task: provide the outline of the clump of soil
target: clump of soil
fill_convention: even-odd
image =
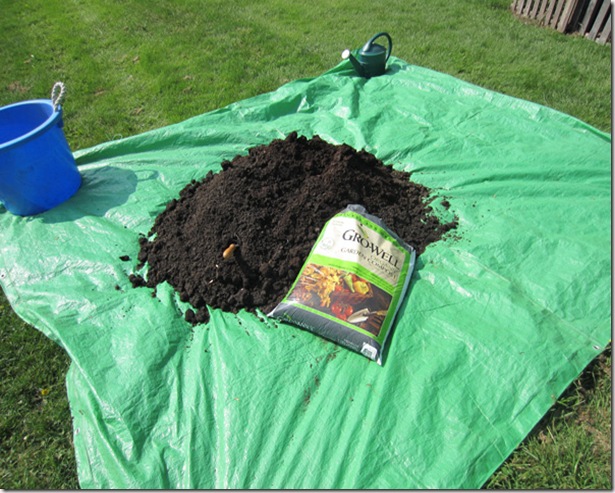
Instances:
[[[378,216],[394,231],[421,254],[429,244],[440,239],[444,233],[456,227],[456,220],[442,225],[434,214],[429,204],[430,189],[410,181],[410,174],[394,170],[366,151],[358,151],[347,145],[331,145],[317,136],[308,139],[293,132],[284,139],[251,148],[248,154],[222,163],[222,171],[216,174],[209,172],[201,181],[189,183],[156,219],[148,238],[140,239],[139,268],[148,263],[147,279],[131,275],[133,285],[154,287],[167,280],[194,309],[186,312],[186,319],[192,324],[208,322],[208,306],[236,313],[242,308],[255,313],[258,308],[266,314],[279,303],[291,286],[326,220],[352,203],[361,204],[372,214]],[[238,245],[229,260],[223,260],[223,252],[232,244]]]

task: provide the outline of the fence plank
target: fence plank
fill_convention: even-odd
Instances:
[[[525,5],[522,14],[523,16],[527,17],[529,16],[529,12],[532,4],[532,0],[527,0],[525,3]]]
[[[543,0],[543,1],[539,10],[536,17],[537,21],[542,24],[544,21],[546,14],[547,9],[549,2],[549,0]]]
[[[578,32],[580,24],[581,15],[589,0],[580,0],[568,24],[568,28],[569,32]]]
[[[534,0],[534,3],[531,10],[530,14],[529,14],[532,19],[535,19],[537,16],[537,12],[541,2],[540,0]],[[545,1],[547,0],[542,0]]]
[[[566,4],[557,25],[557,30],[562,33],[566,31],[568,27],[574,12],[576,9],[579,2],[578,0],[569,0]]]
[[[520,14],[521,13],[524,1],[525,0],[516,0],[514,6],[514,10],[516,14]]]
[[[612,14],[610,11],[605,25],[600,35],[596,41],[600,44],[606,44],[609,39],[611,36],[611,32],[612,28],[611,19]]]
[[[594,15],[594,11],[595,11],[598,5],[598,0],[590,0],[588,5],[583,19],[581,23],[581,26],[579,30],[582,35],[585,35],[587,31],[591,26],[590,23]]]
[[[611,41],[612,36],[611,15],[611,0],[513,0],[510,8],[517,16],[533,19],[542,25],[550,27],[563,33],[570,32],[576,32],[589,38],[604,44]]]
[[[557,28],[558,23],[563,7],[565,3],[563,0],[560,0],[557,4],[555,11],[549,25],[554,28]]]
[[[607,16],[610,10],[611,5],[610,4],[610,0],[603,0],[602,6],[594,22],[593,26],[588,35],[589,39],[595,40],[599,31],[603,24],[604,20]]]
[[[545,25],[549,26],[551,25],[551,21],[553,14],[554,9],[557,3],[558,3],[557,0],[551,0],[550,4],[545,17]]]
[[[514,12],[518,15],[521,13],[524,0],[515,0],[513,7]]]

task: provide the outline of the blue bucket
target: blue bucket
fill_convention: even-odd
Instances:
[[[51,100],[42,99],[22,102],[0,108],[0,200],[9,212],[22,216],[34,215],[48,210],[67,200],[76,193],[81,184],[81,177],[63,132],[62,108]]]

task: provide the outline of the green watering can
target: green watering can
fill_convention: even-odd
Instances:
[[[359,75],[366,78],[377,76],[384,74],[386,69],[386,63],[391,54],[392,46],[392,41],[390,35],[384,31],[375,35],[367,41],[358,53],[356,58],[352,55],[349,49],[344,50],[341,55],[343,59],[349,59]],[[388,50],[373,41],[382,36],[387,38],[388,42]]]

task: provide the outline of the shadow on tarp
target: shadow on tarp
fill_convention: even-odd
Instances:
[[[80,169],[82,180],[82,185],[75,195],[65,202],[41,215],[43,222],[49,224],[55,224],[74,221],[86,216],[104,217],[111,209],[124,205],[136,189],[138,180],[137,176],[133,171],[113,166],[106,166],[97,168],[85,169]]]
[[[389,348],[394,342],[396,330],[399,319],[403,316],[407,318],[412,316],[410,307],[408,307],[408,300],[411,296],[414,287],[417,281],[421,279],[421,270],[426,266],[420,255],[416,257],[415,266],[405,295],[399,307],[398,313],[392,327],[388,337],[388,340],[385,345],[382,352],[382,367],[386,364]]]

